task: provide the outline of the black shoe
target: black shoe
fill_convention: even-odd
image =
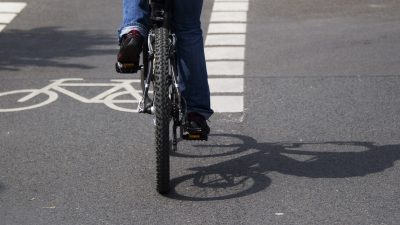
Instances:
[[[116,71],[120,73],[136,73],[140,69],[139,64],[140,58],[140,54],[142,50],[143,42],[143,38],[140,33],[136,30],[132,30],[121,38],[119,45],[120,45],[120,49],[117,56]]]
[[[185,128],[185,132],[183,136],[184,139],[189,140],[206,140],[208,139],[208,135],[210,132],[210,128],[207,123],[205,118],[203,116],[198,113],[194,112],[191,112],[187,114],[187,119]]]

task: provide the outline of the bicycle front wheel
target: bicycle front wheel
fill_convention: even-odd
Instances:
[[[168,44],[169,46],[168,30],[162,27],[155,29],[155,40],[154,71],[154,91],[155,121],[155,137],[156,159],[156,173],[157,191],[161,194],[168,194],[170,187],[170,165],[169,160],[170,140],[169,133],[171,117],[171,103],[169,97],[169,82],[168,78],[169,72],[169,51]]]

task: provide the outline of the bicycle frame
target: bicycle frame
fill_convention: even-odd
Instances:
[[[175,152],[177,149],[177,129],[183,127],[186,115],[186,103],[180,92],[180,78],[177,72],[176,51],[175,51],[177,39],[175,34],[171,33],[171,19],[173,0],[150,0],[151,15],[150,18],[151,23],[150,27],[151,27],[148,37],[144,44],[143,51],[143,72],[144,76],[142,76],[143,83],[143,96],[138,108],[138,113],[143,113],[154,114],[154,104],[149,103],[150,98],[148,96],[150,85],[154,78],[153,72],[154,60],[154,48],[155,36],[153,32],[154,29],[162,27],[168,29],[170,34],[169,37],[170,41],[169,52],[169,71],[168,76],[170,80],[170,98],[172,106],[173,135],[172,148]],[[180,134],[182,135],[182,128]]]
[[[151,16],[150,15],[151,27],[157,26],[155,27],[164,27],[168,29],[169,30],[171,30],[171,18],[170,16],[172,13],[173,0],[150,0]]]

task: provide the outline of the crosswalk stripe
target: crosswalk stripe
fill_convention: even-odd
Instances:
[[[208,34],[245,34],[246,32],[247,25],[243,23],[210,23],[208,30]]]
[[[243,47],[207,47],[205,48],[206,60],[244,60],[245,56],[245,48]]]
[[[223,75],[240,76],[244,75],[244,62],[242,61],[207,61],[207,69],[209,76],[211,76],[218,75],[216,76]]]
[[[0,23],[4,24],[8,24],[9,23],[15,18],[17,14],[15,13],[0,13]]]
[[[244,104],[243,96],[211,96],[211,108],[217,113],[222,113],[226,112],[233,113],[238,113],[243,112]]]
[[[247,20],[247,12],[213,12],[211,16],[210,22],[246,22]]]
[[[5,28],[18,14],[20,12],[24,9],[27,4],[28,3],[20,2],[0,2],[0,32],[5,29]]]
[[[218,11],[225,11],[229,12],[238,11],[242,11],[247,12],[248,10],[249,3],[247,2],[215,2],[214,4],[213,11],[217,12]]]
[[[231,78],[227,79],[223,78],[212,78],[210,79],[209,80],[210,92],[213,93],[243,93],[244,87],[244,79],[242,78]]]
[[[244,34],[214,34],[216,35],[209,34],[206,39],[205,46],[221,46],[225,45],[234,46],[244,46],[246,37]]]
[[[209,82],[211,94],[211,107],[216,112],[228,112],[230,113],[243,112],[244,108],[244,78],[239,76],[244,76],[244,69],[245,51],[247,24],[247,13],[249,6],[248,0],[215,0],[205,43],[205,52],[208,74],[210,75]],[[226,78],[223,77],[213,78],[213,76],[226,76]],[[238,78],[233,78],[230,76],[238,76]]]
[[[23,10],[23,9],[27,4],[28,3],[20,2],[0,2],[0,13],[18,13]]]

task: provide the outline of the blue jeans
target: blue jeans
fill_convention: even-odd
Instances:
[[[186,99],[188,112],[196,112],[202,115],[207,119],[214,113],[210,106],[210,96],[204,51],[203,40],[200,19],[203,4],[203,0],[174,0],[174,14],[172,20],[172,28],[177,37],[177,50],[178,72],[182,81],[181,88],[182,96]],[[148,0],[123,0],[123,23],[119,31],[119,38],[133,29],[138,30],[146,38],[149,28],[149,13]]]

